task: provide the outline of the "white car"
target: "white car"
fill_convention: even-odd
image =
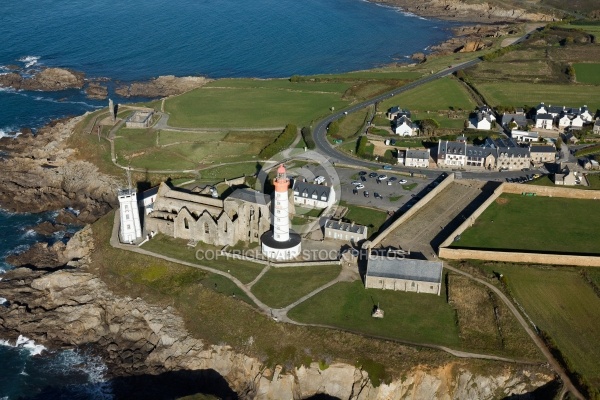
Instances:
[[[392,181],[388,181],[387,184],[389,186],[390,186],[394,183]]]
[[[362,184],[360,183],[354,187],[357,189],[363,189],[366,187]]]
[[[323,176],[318,176],[314,179],[314,183],[319,185],[324,183],[325,181],[325,177]]]
[[[387,175],[383,174],[381,175],[380,175],[376,178],[381,181],[384,180],[388,178]]]
[[[351,184],[355,186],[361,185],[361,182],[359,181],[353,181]]]
[[[402,180],[399,180],[399,184],[406,184],[407,182],[408,181],[404,179],[400,179]]]

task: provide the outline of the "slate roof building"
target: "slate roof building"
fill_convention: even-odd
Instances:
[[[429,261],[401,258],[395,258],[388,256],[379,256],[371,255],[368,260],[366,276],[365,277],[365,287],[374,289],[395,290],[420,293],[427,293],[440,295],[442,282],[443,264],[441,261]]]
[[[535,164],[541,164],[549,162],[554,162],[556,155],[556,148],[551,145],[532,145],[530,148],[530,152],[531,162]]]
[[[331,186],[314,184],[298,179],[294,180],[293,191],[294,204],[299,206],[324,209],[334,204],[335,200],[335,191]]]
[[[367,239],[367,228],[366,226],[329,219],[325,224],[325,238],[328,239],[352,241],[357,244],[359,241]]]
[[[404,165],[408,167],[427,168],[429,167],[429,162],[430,156],[429,149],[425,150],[415,150],[407,149],[404,153]]]
[[[465,165],[466,159],[466,149],[467,145],[466,142],[461,142],[445,141],[440,140],[438,144],[437,161],[438,166],[445,167],[460,167]]]

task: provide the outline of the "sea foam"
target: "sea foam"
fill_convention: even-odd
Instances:
[[[0,340],[0,345],[17,348],[22,348],[28,350],[30,355],[33,356],[41,354],[42,352],[46,350],[46,346],[35,344],[35,341],[26,337],[20,334],[14,345],[9,342],[11,341],[5,340]]]
[[[26,69],[32,67],[37,64],[40,58],[39,56],[26,56],[18,59],[17,61],[23,62]]]

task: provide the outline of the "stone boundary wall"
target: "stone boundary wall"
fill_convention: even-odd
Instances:
[[[262,259],[246,256],[241,254],[226,252],[228,251],[220,251],[219,254],[220,256],[224,256],[239,260],[248,261],[264,265],[269,265],[276,268],[297,267],[308,266],[331,265],[340,265],[342,260],[307,261],[289,262],[278,262],[270,261],[266,259]]]
[[[504,251],[494,251],[470,249],[462,249],[445,247],[439,249],[439,257],[447,259],[473,259],[489,261],[496,261],[539,264],[564,265],[594,267],[600,267],[600,257],[594,256],[588,256],[534,253],[527,253]]]
[[[545,186],[527,185],[512,183],[503,183],[504,187],[504,193],[519,194],[524,192],[529,193],[535,193],[539,196],[550,197],[557,197],[579,199],[600,199],[600,190],[594,190],[576,189],[572,187],[556,186]]]
[[[370,242],[370,247],[374,248],[377,245],[395,229],[414,215],[451,183],[456,179],[454,173],[450,173],[438,186],[433,189],[412,207],[389,226],[375,238]]]
[[[448,247],[453,243],[455,237],[461,234],[474,223],[475,219],[481,215],[490,204],[503,193],[517,194],[526,193],[534,193],[539,196],[550,197],[557,197],[577,199],[600,199],[600,191],[594,190],[585,190],[561,187],[554,187],[526,185],[511,183],[502,183],[488,199],[439,246],[439,257],[449,259],[473,259],[489,261],[495,261],[542,264],[600,267],[600,257],[591,255],[577,255],[534,253],[526,253],[515,251],[501,251],[455,248]]]
[[[494,192],[478,209],[474,211],[472,215],[468,218],[447,238],[440,245],[440,249],[449,246],[453,242],[455,237],[461,234],[468,228],[473,225],[475,221],[496,199],[502,194],[505,183],[502,183]]]

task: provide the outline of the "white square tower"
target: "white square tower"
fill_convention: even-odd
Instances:
[[[120,217],[119,238],[122,243],[131,243],[142,237],[142,233],[136,191],[133,189],[120,189],[118,193],[118,198],[120,206]]]

